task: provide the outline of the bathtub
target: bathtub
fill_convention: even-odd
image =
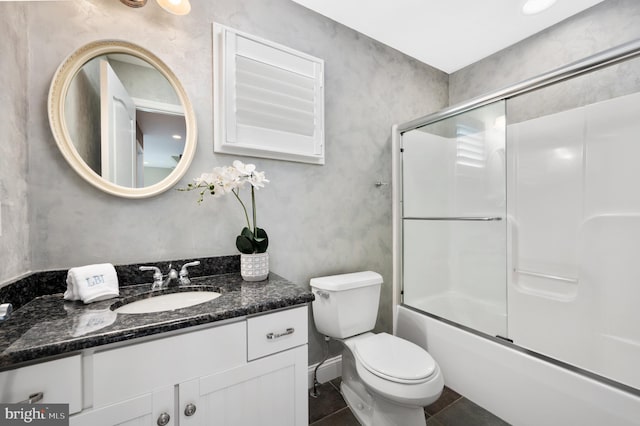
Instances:
[[[397,335],[415,343],[429,351],[443,371],[446,385],[486,409],[513,425],[550,426],[640,426],[640,396],[588,375],[578,370],[496,339],[482,336],[403,305],[397,305],[394,327]]]
[[[412,301],[411,306],[420,311],[432,313],[440,317],[449,319],[461,324],[474,324],[474,328],[482,332],[492,335],[497,332],[506,336],[506,330],[507,318],[506,311],[503,306],[490,300],[475,299],[466,294],[456,291],[447,291],[435,295]]]

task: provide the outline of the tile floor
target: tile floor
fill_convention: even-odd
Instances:
[[[427,426],[509,426],[504,421],[445,386],[442,396],[430,406],[425,407],[425,417],[427,421]],[[344,402],[339,390],[340,377],[317,387],[321,393],[317,398],[309,397],[309,425],[314,426],[359,426],[358,422]]]

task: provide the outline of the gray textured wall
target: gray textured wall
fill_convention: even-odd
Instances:
[[[565,65],[601,51],[635,39],[640,38],[640,0],[607,0],[548,29],[450,75],[450,89],[449,96],[451,105],[485,94]]]
[[[24,30],[26,23],[24,7],[12,2],[0,2],[0,26],[2,33],[0,40],[0,100],[0,108],[2,112],[0,122],[0,134],[2,138],[0,142],[0,259],[2,263],[0,267],[0,284],[30,270],[29,233],[29,222],[24,219],[28,217],[27,158],[27,99],[25,95],[27,87],[27,34]],[[33,190],[46,190],[46,188],[38,187]]]
[[[100,141],[101,137],[100,86],[100,65],[98,60],[92,60],[85,64],[72,81],[69,87],[65,101],[65,119],[70,138],[79,154],[91,169],[101,175],[101,149]]]
[[[224,0],[192,2],[192,14],[180,18],[165,13],[153,2],[140,9],[130,9],[116,1],[86,0],[69,2],[21,2],[27,13],[30,53],[28,91],[29,101],[29,156],[31,244],[34,270],[71,267],[96,262],[152,262],[160,259],[235,254],[234,238],[243,225],[243,214],[234,198],[210,199],[197,206],[196,194],[171,191],[150,199],[134,200],[121,199],[99,192],[76,175],[57,150],[47,122],[46,99],[51,77],[61,61],[76,48],[96,39],[125,39],[141,45],[159,56],[179,76],[195,108],[200,140],[193,165],[180,186],[214,166],[230,164],[237,157],[213,154],[212,107],[212,25],[213,20],[325,59],[326,166],[319,166],[271,160],[243,158],[265,171],[271,183],[257,194],[259,224],[270,233],[271,270],[299,284],[307,285],[310,277],[369,269],[380,272],[385,277],[378,329],[391,330],[391,296],[392,258],[390,186],[374,187],[374,181],[390,181],[391,169],[390,126],[445,107],[448,97],[448,76],[287,0]],[[310,363],[320,359],[319,335],[311,334]]]

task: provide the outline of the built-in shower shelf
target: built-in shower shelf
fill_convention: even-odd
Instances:
[[[520,274],[549,279],[555,280],[572,283],[578,283],[578,278],[572,278],[555,275],[546,274],[537,272],[523,270],[515,269],[513,271]]]
[[[578,294],[579,282],[578,278],[554,275],[518,269],[513,268],[513,272],[518,275],[512,279],[513,285],[519,290],[520,294],[528,295],[555,301],[568,303],[575,301]],[[520,297],[516,291],[513,297]]]

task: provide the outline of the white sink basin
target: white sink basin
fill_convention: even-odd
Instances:
[[[184,308],[207,302],[215,299],[220,296],[220,293],[211,291],[186,291],[177,293],[165,294],[151,297],[126,304],[114,310],[115,312],[125,314],[134,314],[151,313],[171,310]]]

